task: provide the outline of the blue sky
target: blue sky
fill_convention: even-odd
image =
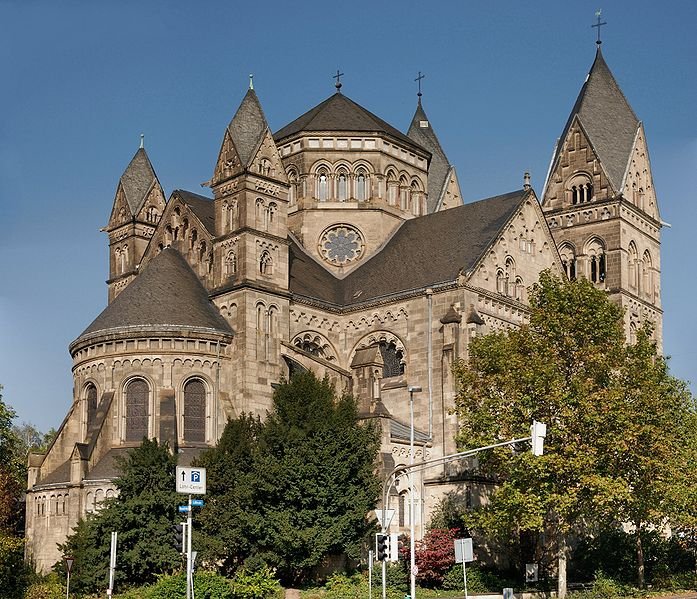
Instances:
[[[272,130],[278,129],[334,92],[332,73],[344,71],[342,92],[402,130],[406,130],[416,107],[416,73],[425,72],[423,105],[451,162],[456,166],[466,202],[521,188],[523,171],[531,171],[534,189],[540,194],[552,150],[595,55],[594,13],[599,6],[581,0],[497,1],[424,1],[280,2],[87,1],[0,0],[2,79],[0,137],[0,377],[5,401],[17,410],[19,419],[46,429],[60,424],[72,399],[71,362],[67,347],[106,305],[107,237],[98,230],[107,222],[118,179],[139,145],[140,132],[166,194],[179,187],[201,193],[200,183],[210,178],[225,127],[245,92],[250,72]],[[697,320],[693,311],[697,275],[691,242],[697,230],[697,195],[692,179],[697,171],[697,3],[685,0],[661,7],[648,0],[609,1],[603,7],[603,54],[640,119],[644,120],[662,218],[673,226],[663,230],[662,273],[665,348],[676,376],[697,381]]]

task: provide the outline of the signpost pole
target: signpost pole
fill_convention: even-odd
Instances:
[[[463,559],[463,571],[464,589],[465,599],[468,599],[467,587],[466,566],[466,560]]]
[[[192,599],[193,582],[192,577],[192,528],[192,498],[189,494],[187,520],[187,595],[187,599]]]
[[[372,581],[373,561],[373,551],[369,549],[369,599],[372,599]]]
[[[69,595],[70,577],[70,570],[68,570],[67,575],[66,594],[66,599],[69,599]]]

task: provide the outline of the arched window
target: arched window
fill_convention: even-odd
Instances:
[[[323,201],[327,201],[329,198],[329,181],[328,172],[324,169],[322,169],[317,172],[316,179],[317,188],[316,192],[316,196],[318,200]]]
[[[226,255],[225,262],[225,272],[227,276],[233,276],[237,271],[237,257],[234,251],[230,250]]]
[[[406,211],[410,210],[410,188],[405,177],[401,177],[399,183],[399,191],[400,205],[401,209]]]
[[[516,300],[520,301],[524,300],[525,291],[525,287],[522,278],[518,276],[515,280],[514,296]]]
[[[572,205],[589,202],[593,197],[593,186],[590,177],[585,174],[581,173],[576,175],[570,180],[567,188],[571,201]]]
[[[277,216],[277,204],[272,202],[269,205],[266,210],[266,216],[265,220],[266,230],[270,232],[275,232],[275,227]]]
[[[85,395],[86,403],[86,418],[88,427],[92,425],[96,421],[97,407],[97,390],[94,384],[91,383],[87,386]]]
[[[398,200],[399,192],[399,183],[396,178],[394,171],[388,171],[387,176],[387,197],[389,205],[396,205]]]
[[[266,249],[261,253],[259,265],[260,274],[265,275],[269,275],[273,274],[273,263],[272,258],[270,254]]]
[[[348,198],[348,177],[345,171],[341,171],[338,175],[337,180],[337,197],[338,201],[346,201]]]
[[[262,229],[264,227],[267,216],[264,202],[262,198],[257,198],[255,205],[255,227],[258,229]]]
[[[143,438],[148,436],[149,412],[149,387],[146,381],[142,379],[134,379],[128,383],[126,388],[125,415],[125,441],[142,441]]]
[[[639,287],[639,261],[637,248],[633,241],[629,243],[628,256],[628,265],[629,287],[638,291]]]
[[[642,281],[643,291],[645,295],[650,296],[652,295],[653,288],[652,265],[652,261],[651,256],[648,250],[646,250],[643,255],[642,262]]]
[[[294,206],[297,202],[298,190],[298,183],[299,179],[297,171],[294,169],[290,169],[287,175],[289,183],[288,201],[290,206]]]
[[[498,269],[496,276],[496,288],[497,292],[504,295],[508,295],[508,279],[504,273],[503,269]]]
[[[417,181],[412,181],[410,189],[410,196],[412,207],[412,212],[415,216],[419,216],[421,213],[420,196],[421,198],[419,186]]]
[[[206,400],[206,389],[204,383],[200,380],[194,379],[187,382],[184,387],[183,431],[184,441],[205,443]]]
[[[562,267],[569,281],[574,281],[576,278],[576,259],[574,249],[570,245],[564,244],[559,249]]]
[[[361,170],[358,170],[355,180],[355,199],[359,201],[365,201],[367,198],[367,181],[365,171]]]
[[[396,347],[396,343],[383,340],[379,342],[379,347],[383,361],[383,378],[402,375],[405,372],[403,351]]]
[[[604,282],[606,278],[606,259],[604,247],[600,241],[594,238],[588,245],[586,250],[586,254],[588,257],[588,275],[591,282],[598,284]]]

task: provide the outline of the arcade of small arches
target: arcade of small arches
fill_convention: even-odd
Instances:
[[[383,367],[382,378],[386,378],[404,375],[406,367],[406,353],[404,345],[400,339],[391,333],[385,332],[380,332],[369,335],[359,342],[353,353],[357,350],[366,348],[377,345],[379,349],[383,363]]]
[[[70,494],[67,492],[62,493],[38,494],[34,496],[35,514],[37,517],[62,516],[69,514],[69,504]]]
[[[629,287],[639,296],[644,296],[653,302],[656,291],[654,281],[655,279],[653,261],[649,249],[645,250],[640,258],[636,244],[633,240],[629,245],[628,250],[628,269]]]
[[[332,164],[322,161],[312,167],[309,175],[301,175],[296,167],[292,166],[287,171],[289,186],[289,205],[294,206],[299,198],[308,196],[308,184],[315,199],[322,202],[371,201],[374,195],[373,181],[379,184],[383,178],[386,182],[386,193],[388,204],[399,207],[403,210],[410,211],[415,215],[425,214],[426,201],[424,187],[420,179],[405,172],[399,172],[395,167],[389,167],[383,175],[375,175],[368,163],[360,162],[353,164],[343,162]],[[378,197],[382,197],[382,193],[378,190]]]
[[[294,337],[292,344],[299,349],[317,357],[330,361],[336,361],[336,353],[333,349],[329,341],[324,336],[312,331],[308,331],[299,334]]]
[[[85,496],[85,511],[88,513],[94,512],[99,510],[101,505],[104,500],[113,498],[116,494],[113,489],[97,489],[93,491],[89,490]]]
[[[516,274],[516,267],[514,259],[510,256],[507,256],[504,263],[504,267],[497,268],[496,275],[496,288],[498,293],[511,297],[519,301],[525,300],[525,286],[522,277]]]
[[[268,362],[277,358],[280,340],[279,319],[279,308],[274,304],[268,305],[262,301],[258,301],[255,307],[256,311],[256,331],[257,335],[256,354],[257,360]]]
[[[572,205],[575,205],[589,202],[594,199],[594,188],[590,176],[584,173],[576,174],[569,182],[567,186],[567,195]]]

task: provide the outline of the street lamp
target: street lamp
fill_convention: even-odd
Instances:
[[[415,529],[414,522],[415,518],[414,503],[414,483],[413,472],[410,471],[409,475],[410,481],[410,593],[411,599],[415,599],[416,574],[415,555]],[[408,389],[410,396],[410,466],[414,466],[414,393],[422,392],[422,387],[418,386],[409,386]]]

